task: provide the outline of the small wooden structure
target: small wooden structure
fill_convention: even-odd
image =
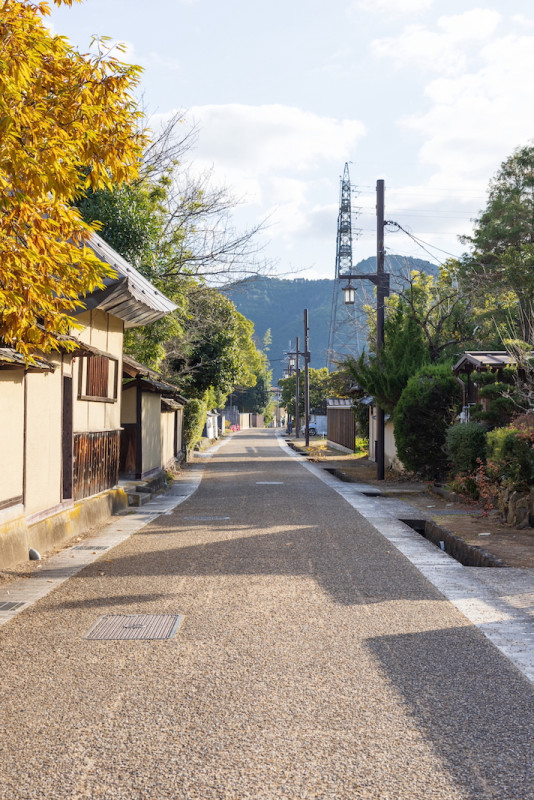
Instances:
[[[327,401],[327,440],[330,445],[346,452],[354,452],[355,448],[356,422],[353,410],[353,403],[352,399],[346,398],[329,398]]]

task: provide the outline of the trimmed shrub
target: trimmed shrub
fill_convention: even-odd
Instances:
[[[189,453],[201,439],[207,413],[207,406],[205,402],[199,399],[190,399],[186,405],[184,411],[184,440],[187,452]]]
[[[401,395],[393,414],[396,447],[398,455],[406,469],[417,473],[427,479],[436,479],[445,474],[449,464],[445,445],[447,430],[460,410],[462,399],[460,388],[452,373],[450,365],[431,365],[424,367],[411,377]]]
[[[517,490],[526,489],[534,483],[534,428],[522,424],[521,419],[506,428],[497,428],[487,434],[488,457],[494,464],[501,482],[511,489]]]
[[[466,474],[474,471],[477,466],[477,461],[485,462],[487,446],[485,428],[475,421],[463,424],[456,424],[448,428],[446,435],[446,447],[447,453],[452,463],[454,474]]]

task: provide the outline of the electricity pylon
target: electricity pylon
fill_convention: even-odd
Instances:
[[[347,356],[357,357],[361,352],[366,340],[366,320],[362,308],[364,300],[363,290],[359,289],[357,302],[352,306],[344,305],[339,276],[353,271],[352,254],[353,226],[353,214],[351,201],[352,191],[348,163],[345,163],[343,175],[341,179],[340,200],[337,228],[335,275],[332,298],[329,337],[327,355],[327,366],[329,370],[335,369],[338,362]]]

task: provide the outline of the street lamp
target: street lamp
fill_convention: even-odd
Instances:
[[[350,274],[348,278],[349,282],[346,286],[342,287],[342,291],[344,296],[344,303],[347,305],[354,305],[356,292],[355,288],[350,281],[352,277]],[[345,276],[340,276],[341,279]]]
[[[355,301],[355,289],[352,284],[352,280],[368,280],[376,286],[376,308],[377,322],[376,351],[378,356],[384,344],[384,316],[385,298],[390,294],[390,275],[384,272],[385,251],[384,246],[384,180],[378,180],[376,185],[377,199],[377,246],[376,273],[358,275],[350,273],[340,274],[339,279],[347,281],[347,285],[342,288],[344,295],[344,301],[346,305],[353,305]],[[377,406],[377,437],[375,451],[377,467],[377,480],[384,480],[385,474],[384,465],[384,449],[385,431],[384,410]]]

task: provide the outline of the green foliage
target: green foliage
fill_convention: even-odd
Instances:
[[[460,388],[452,373],[450,365],[426,365],[409,379],[395,408],[393,417],[394,421],[395,439],[399,458],[408,470],[418,473],[428,479],[435,479],[446,472],[448,462],[445,446],[447,430],[458,413],[461,403],[461,395]]]
[[[472,246],[472,252],[464,259],[464,273],[487,297],[499,296],[499,307],[494,307],[497,315],[499,308],[508,311],[508,322],[517,323],[519,334],[524,341],[532,342],[534,335],[534,145],[528,145],[514,151],[510,157],[504,161],[490,184],[486,209],[476,222],[473,236],[464,240]]]
[[[368,437],[360,436],[357,435],[355,438],[355,446],[354,451],[355,455],[360,456],[367,455],[369,451],[369,442]]]
[[[312,280],[303,278],[285,279],[270,277],[260,277],[238,282],[225,291],[227,295],[245,317],[253,321],[259,340],[270,329],[273,334],[269,352],[273,365],[278,365],[274,370],[274,381],[280,380],[283,367],[284,354],[288,349],[288,342],[293,341],[303,328],[303,308],[309,309],[311,366],[318,369],[326,365],[333,291],[341,296],[340,282],[333,279]],[[425,260],[387,254],[386,259],[386,271],[395,274],[405,273],[407,269],[431,272],[435,272],[435,265]],[[368,273],[376,271],[376,259],[368,258],[354,265],[355,272]]]
[[[319,369],[309,368],[309,403],[310,409],[326,409],[326,400],[332,394],[331,385],[331,377],[326,367]],[[282,391],[282,404],[291,416],[295,416],[296,375],[293,375],[288,378],[278,381]],[[299,402],[300,414],[303,415],[305,402],[304,393],[304,369],[300,371],[299,391]]]
[[[384,328],[384,346],[378,355],[367,355],[363,353],[357,361],[349,362],[349,368],[355,381],[363,388],[366,393],[374,397],[381,408],[388,412],[392,413],[409,378],[422,366],[429,361],[428,351],[424,344],[421,330],[412,317],[406,314],[402,301],[387,317]]]
[[[483,426],[475,422],[461,424],[455,424],[448,428],[446,434],[446,447],[447,453],[452,463],[454,474],[469,473],[475,470],[477,465],[477,460],[486,461],[486,432]]]
[[[272,399],[270,391],[271,375],[269,371],[268,373],[259,375],[254,386],[246,389],[241,392],[234,392],[236,403],[244,413],[249,413],[264,414]]]
[[[534,483],[534,418],[530,415],[523,415],[515,420],[510,426],[503,428],[497,428],[487,434],[488,450],[488,459],[493,462],[497,471],[500,481],[510,488],[518,490],[525,489]]]
[[[184,409],[184,440],[187,452],[192,451],[201,438],[205,422],[208,409],[204,399],[193,398],[187,403]]]
[[[221,398],[227,395],[237,386],[247,387],[255,384],[257,375],[264,366],[264,357],[256,348],[253,342],[253,324],[236,311],[234,304],[214,288],[203,286],[195,286],[188,295],[187,313],[184,317],[184,335],[166,343],[167,356],[164,365],[165,374],[180,385],[187,396],[200,397],[211,387],[218,392]]]
[[[87,193],[78,203],[78,207],[84,219],[89,223],[100,222],[100,233],[106,242],[152,281],[157,280],[160,242],[163,236],[165,224],[165,211],[162,204],[166,191],[166,181],[152,183],[147,181]]]
[[[365,439],[369,439],[369,407],[361,403],[354,403],[353,411],[356,421],[356,426],[358,434]]]

